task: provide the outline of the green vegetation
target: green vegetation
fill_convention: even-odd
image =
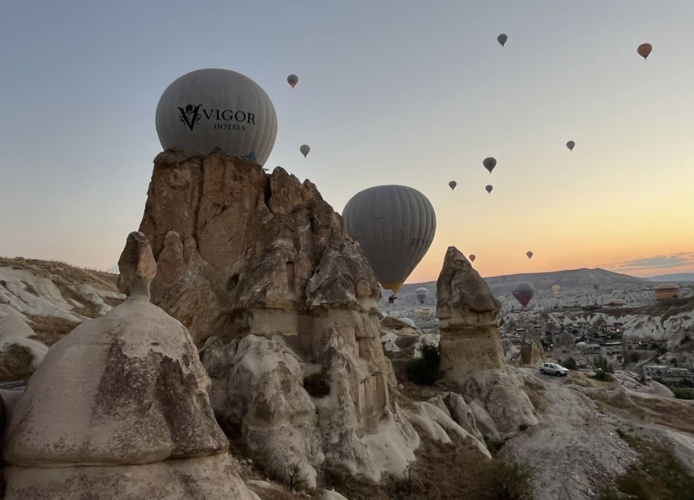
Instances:
[[[601,369],[597,369],[594,375],[590,377],[592,378],[601,381],[609,381],[613,380],[613,378],[611,374],[606,372]]]
[[[480,471],[479,482],[479,493],[476,498],[480,500],[530,500],[534,499],[532,482],[535,472],[531,467],[523,463],[506,458],[500,458],[492,461],[487,468]]]
[[[601,500],[631,499],[648,500],[654,499],[661,500],[694,500],[694,479],[676,458],[670,450],[658,443],[633,436],[620,432],[620,437],[639,453],[641,461],[629,467],[626,473],[617,479],[615,485],[602,489]]]
[[[406,365],[406,373],[409,380],[418,385],[433,385],[439,377],[440,357],[437,347],[429,345],[422,347],[422,357],[413,359]]]
[[[596,369],[601,370],[606,373],[614,373],[614,368],[610,362],[605,357],[601,356],[596,356],[593,360],[593,365]]]
[[[676,398],[681,399],[690,400],[694,400],[694,389],[681,387],[670,387]]]
[[[573,357],[568,357],[568,358],[562,361],[561,360],[561,365],[568,369],[573,370],[574,370],[578,369],[577,362]]]

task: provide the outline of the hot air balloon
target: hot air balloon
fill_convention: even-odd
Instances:
[[[529,260],[530,259],[533,257],[534,253],[531,251],[526,252],[526,254]]]
[[[428,289],[424,287],[420,287],[415,290],[415,294],[418,301],[422,304],[423,304],[428,294]]]
[[[475,254],[471,254],[469,257],[470,262],[474,262],[476,258],[476,255]]]
[[[500,44],[503,47],[505,44],[508,38],[509,37],[505,34],[503,33],[499,35],[498,34],[497,40]]]
[[[516,285],[513,291],[513,295],[523,307],[526,307],[534,295],[535,291],[534,287],[531,284],[523,282]]]
[[[450,181],[448,184],[451,189],[454,190],[457,185],[457,182],[455,181]]]
[[[593,283],[593,288],[597,291],[599,289],[600,285],[599,283]]]
[[[567,147],[571,152],[575,146],[575,142],[573,141],[568,141],[566,144]]]
[[[672,283],[666,283],[658,285],[654,288],[655,300],[665,300],[680,297],[682,293],[680,287]]]
[[[637,50],[638,54],[646,60],[647,58],[650,54],[652,50],[652,45],[649,43],[640,44]]]
[[[304,144],[305,145],[300,146],[300,151],[303,155],[306,158],[310,151],[310,147],[309,146]]]
[[[298,81],[298,76],[294,74],[290,74],[287,78],[287,82],[288,82],[292,89],[297,85]]]
[[[483,166],[491,173],[492,171],[495,167],[497,162],[495,158],[491,157],[488,157],[483,160]]]
[[[413,188],[397,185],[385,185],[370,188],[359,192],[350,199],[343,210],[343,219],[348,233],[359,242],[366,257],[381,285],[397,294],[401,286],[426,253],[434,238],[436,227],[436,218],[433,206],[423,194]]]
[[[557,296],[560,290],[560,286],[558,285],[554,285],[552,288],[552,290],[555,296]]]
[[[156,109],[156,129],[163,149],[175,147],[195,150],[207,153],[218,148],[228,154],[249,158],[255,157],[255,161],[262,166],[267,161],[275,142],[277,131],[277,118],[273,104],[264,90],[249,78],[239,73],[224,69],[201,69],[183,75],[170,84],[162,94]]]
[[[488,193],[491,193],[493,189],[493,186],[491,185],[487,185],[485,188]]]

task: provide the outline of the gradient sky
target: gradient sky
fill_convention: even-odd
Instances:
[[[355,192],[379,184],[405,184],[423,192],[437,209],[438,227],[433,245],[408,282],[436,280],[448,245],[476,255],[475,267],[485,276],[597,266],[638,276],[694,270],[694,0],[362,0],[346,2],[306,1],[37,1],[5,2],[0,10],[0,92],[3,114],[0,123],[0,255],[59,260],[84,267],[106,269],[115,265],[128,233],[139,228],[154,157],[161,149],[154,126],[155,109],[161,93],[176,78],[197,68],[218,67],[239,71],[259,83],[272,98],[280,120],[277,141],[266,167],[280,165],[301,179],[310,178],[339,213]],[[636,54],[637,45],[652,42],[654,49],[647,62]],[[481,165],[485,156],[495,156],[499,163],[491,175]],[[299,83],[293,91],[284,80],[290,72],[299,75]],[[313,149],[306,160],[297,149],[305,142]],[[495,40],[502,31],[510,38],[503,49]],[[564,146],[568,139],[577,142],[572,153]],[[490,196],[483,189],[488,182],[495,186]],[[449,190],[448,181],[457,180],[456,191]],[[536,254],[530,262],[524,255],[528,249]]]

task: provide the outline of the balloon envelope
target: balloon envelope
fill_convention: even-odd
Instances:
[[[533,256],[535,254],[531,251],[528,251],[527,253],[526,251],[526,255],[530,260]]]
[[[491,193],[493,189],[493,186],[491,185],[487,185],[485,188],[488,193]]]
[[[637,49],[638,54],[644,58],[645,60],[649,56],[652,50],[652,45],[648,43],[645,43],[640,45]]]
[[[291,74],[287,77],[287,81],[292,88],[294,88],[298,82],[298,76],[294,75],[295,74]]]
[[[474,262],[476,258],[476,255],[475,254],[471,254],[469,257],[470,262]]]
[[[575,142],[573,141],[568,141],[566,144],[567,148],[572,151],[575,146]]]
[[[273,104],[264,90],[249,78],[239,73],[224,69],[201,69],[183,75],[168,86],[160,98],[156,111],[156,130],[163,148],[179,147],[208,153],[217,148],[228,154],[249,158],[255,157],[257,163],[263,166],[269,157],[275,142],[277,131],[277,118]]]
[[[556,294],[557,296],[560,290],[560,286],[558,285],[554,285],[552,288],[552,290],[556,297]]]
[[[301,146],[300,147],[300,151],[303,155],[306,158],[310,151],[310,147],[307,145],[303,145]]]
[[[369,188],[358,193],[349,200],[342,213],[347,232],[358,241],[381,286],[392,291],[396,294],[401,286],[425,255],[434,238],[436,227],[436,218],[433,206],[423,194],[413,188],[397,185],[386,185]]]
[[[448,185],[453,191],[457,185],[457,182],[455,181],[450,181]]]
[[[492,171],[495,167],[497,162],[495,158],[491,157],[488,157],[483,160],[483,166],[491,173]]]
[[[498,35],[497,40],[503,48],[508,38],[508,36],[507,35],[502,33],[503,34]]]
[[[428,289],[424,287],[420,287],[415,290],[415,294],[418,301],[423,304],[428,294]]]
[[[654,289],[655,300],[664,300],[669,299],[676,298],[680,297],[682,293],[680,287],[672,283],[667,283],[656,286]]]
[[[518,283],[513,291],[513,295],[523,307],[526,307],[534,295],[535,291],[534,287],[528,283]]]

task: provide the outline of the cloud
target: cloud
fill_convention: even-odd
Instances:
[[[694,252],[681,252],[670,255],[659,255],[641,258],[633,260],[615,263],[609,266],[614,269],[623,270],[621,271],[632,270],[659,268],[667,269],[694,265]]]

